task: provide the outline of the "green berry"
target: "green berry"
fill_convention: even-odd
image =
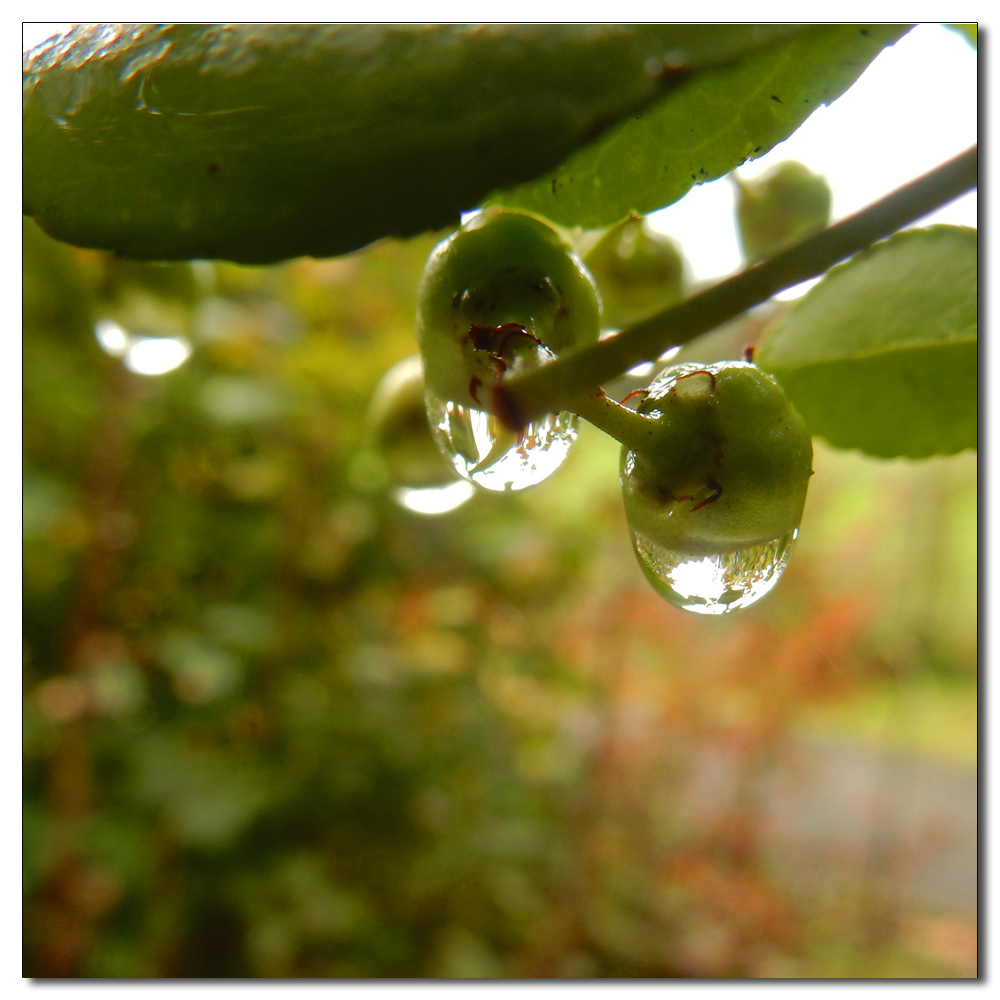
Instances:
[[[428,422],[424,398],[424,382],[419,357],[413,356],[394,365],[385,375],[374,392],[369,408],[368,420],[375,447],[384,462],[393,486],[414,489],[439,487],[455,481],[456,471],[441,452],[434,440]]]
[[[603,304],[603,327],[617,329],[628,327],[672,306],[681,300],[684,290],[684,260],[675,243],[666,236],[651,231],[640,216],[632,215],[608,230],[584,257],[584,262],[596,281]]]
[[[418,290],[417,331],[428,391],[440,399],[479,409],[484,408],[477,387],[498,377],[505,370],[539,363],[539,344],[558,356],[597,340],[600,328],[600,301],[593,281],[577,256],[552,227],[535,217],[524,213],[489,210],[476,215],[434,249],[428,261]],[[492,339],[487,335],[476,341],[475,330],[496,330],[522,328],[526,336],[504,334]]]
[[[637,452],[622,448],[621,479],[626,513],[632,530],[668,550],[700,556],[745,550],[796,530],[801,517],[811,470],[812,448],[809,430],[774,378],[750,363],[732,361],[703,366],[687,364],[670,367],[653,382],[638,411],[657,418],[657,427],[649,450]]]
[[[737,210],[740,238],[746,260],[751,264],[773,256],[826,226],[830,219],[832,195],[826,178],[796,161],[784,161],[753,180],[743,180],[733,175],[738,187]]]

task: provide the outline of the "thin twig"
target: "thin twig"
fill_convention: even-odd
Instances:
[[[978,146],[973,147],[851,216],[783,252],[732,277],[626,331],[538,369],[509,379],[495,389],[496,412],[515,430],[546,413],[572,409],[574,399],[643,362],[653,360],[670,347],[683,344],[733,318],[784,289],[821,274],[840,261],[864,249],[977,186]]]

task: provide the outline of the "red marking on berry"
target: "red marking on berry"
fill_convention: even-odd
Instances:
[[[692,507],[691,513],[711,503],[715,502],[721,497],[722,491],[721,485],[713,478],[708,479],[707,486],[714,491],[709,497]]]
[[[489,350],[492,342],[492,339],[496,332],[496,328],[492,327],[484,327],[473,325],[468,332],[468,336],[472,342],[474,351]]]
[[[492,355],[498,356],[503,352],[510,337],[515,336],[524,336],[538,344],[542,344],[541,340],[533,334],[528,332],[522,325],[515,323],[508,323],[494,327],[472,325],[467,334],[472,342],[474,350],[488,352]]]
[[[641,395],[644,399],[649,393],[649,389],[641,388],[628,393],[620,402],[623,404],[634,397]]]
[[[715,391],[717,382],[715,374],[709,370],[706,369],[702,370],[698,370],[682,374],[675,379],[675,383],[672,387],[672,391],[675,391],[676,387],[676,383],[683,379],[702,374],[708,375],[711,381],[712,389],[713,393]]]

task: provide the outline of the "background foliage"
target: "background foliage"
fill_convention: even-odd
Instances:
[[[226,265],[137,265],[51,242],[29,220],[25,233],[25,974],[39,976],[800,976],[969,974],[975,929],[961,903],[910,890],[936,834],[914,818],[893,834],[860,827],[846,856],[830,838],[787,844],[780,835],[817,811],[792,793],[786,819],[766,789],[811,746],[888,748],[940,772],[962,776],[975,760],[975,458],[968,454],[911,465],[819,449],[800,547],[780,588],[759,606],[723,623],[678,613],[649,590],[630,551],[616,483],[617,444],[587,432],[563,469],[539,489],[519,495],[480,494],[453,514],[427,519],[393,505],[363,445],[366,400],[384,369],[412,351],[415,281],[433,238],[383,243],[358,256],[253,269]],[[103,353],[88,331],[94,319],[128,315],[195,339],[191,361],[161,378],[137,376]],[[900,837],[917,861],[900,876]]]

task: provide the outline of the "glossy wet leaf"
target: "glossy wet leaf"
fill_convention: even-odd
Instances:
[[[87,25],[29,55],[24,76],[24,207],[50,234],[65,241],[146,259],[226,258],[244,263],[265,263],[299,255],[330,256],[353,250],[385,235],[405,236],[457,223],[460,210],[475,208],[490,191],[519,184],[551,169],[623,116],[639,113],[688,75],[803,31],[791,26],[713,25],[189,25]]]
[[[621,123],[596,142],[574,154],[557,169],[520,188],[496,196],[497,202],[538,213],[560,224],[599,227],[614,224],[632,211],[644,214],[675,202],[695,185],[721,177],[749,159],[762,155],[790,134],[818,107],[837,98],[853,83],[885,45],[893,43],[908,30],[905,26],[816,25],[781,44],[749,55],[734,64],[696,74],[648,110]]]
[[[936,226],[902,232],[834,269],[798,303],[760,345],[754,361],[775,374],[812,431],[840,448],[857,448],[877,456],[919,458],[977,447],[977,231],[966,227]]]

